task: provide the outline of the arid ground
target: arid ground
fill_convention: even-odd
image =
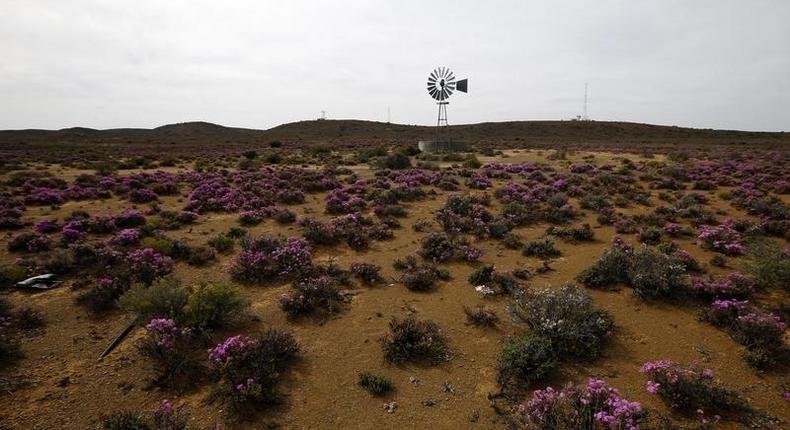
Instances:
[[[384,428],[481,429],[538,428],[521,415],[534,390],[599,378],[641,408],[639,428],[747,428],[789,428],[790,412],[786,332],[790,225],[790,154],[786,134],[717,136],[699,131],[639,139],[610,130],[585,142],[584,129],[567,146],[534,136],[521,140],[515,127],[501,145],[483,129],[466,136],[471,153],[427,156],[410,149],[411,137],[378,136],[365,145],[342,144],[343,135],[320,139],[303,131],[260,134],[235,147],[232,139],[215,142],[220,153],[212,158],[211,137],[197,143],[171,142],[70,142],[4,135],[0,150],[7,156],[0,172],[0,254],[4,327],[0,374],[0,429],[100,429],[112,414],[123,411],[150,416],[166,399],[193,429],[363,429]],[[249,306],[201,327],[185,348],[204,369],[164,384],[156,361],[140,347],[153,333],[143,320],[109,356],[97,361],[99,354],[136,314],[117,302],[130,288],[151,288],[164,278],[178,278],[182,285],[227,284]],[[614,327],[594,341],[598,352],[587,356],[569,353],[553,339],[557,363],[541,378],[503,378],[503,347],[510,339],[542,331],[519,317],[516,302],[546,289],[556,291],[570,282],[609,317]],[[239,382],[217,370],[207,351],[234,334],[253,336],[269,328],[291,333],[299,346],[297,357],[275,372],[276,402],[253,395],[232,401],[218,386]],[[700,386],[728,389],[749,408],[686,412],[663,392],[649,393],[643,363],[670,360],[683,368],[713,370]],[[411,317],[436,322],[450,352],[438,359],[387,360],[381,344],[392,320]],[[304,238],[310,261],[269,271],[269,254],[242,261],[246,243],[265,236]],[[398,270],[392,264],[412,254],[417,264],[440,273],[427,288],[407,288],[409,268]],[[614,249],[646,258],[609,267],[605,279],[585,277],[603,254]],[[50,290],[34,291],[12,287],[17,280],[55,271],[63,282]],[[358,373],[368,371],[384,376],[394,387],[382,395],[373,395],[358,384]],[[355,262],[380,266],[379,280],[370,285],[336,272],[349,270]],[[326,294],[311,301],[292,289],[317,278],[329,279]],[[464,311],[481,305],[498,316],[492,325],[472,324]],[[745,310],[727,321],[712,316],[712,307],[726,302]],[[469,277],[490,265],[498,276],[476,286]],[[525,251],[548,237],[556,252]],[[431,253],[428,237],[446,240],[449,248]],[[230,238],[231,250],[209,245],[216,237]],[[194,157],[179,144],[200,146]],[[244,403],[245,412],[229,407],[233,401]],[[466,209],[448,207],[456,197]],[[156,255],[143,258],[142,249],[153,249]],[[764,325],[745,326],[752,318]],[[492,286],[508,285],[487,295]]]

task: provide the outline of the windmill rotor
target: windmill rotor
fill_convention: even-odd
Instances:
[[[432,98],[440,102],[445,102],[456,90],[466,92],[466,84],[467,80],[457,81],[455,76],[449,68],[442,66],[433,70],[429,75],[426,86],[429,94]],[[459,82],[463,82],[462,88],[458,88],[457,85]]]

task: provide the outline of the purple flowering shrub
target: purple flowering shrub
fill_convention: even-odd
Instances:
[[[142,188],[140,189],[135,189],[130,192],[128,196],[130,201],[136,203],[146,203],[158,200],[158,195],[153,190],[146,188]]]
[[[128,411],[116,412],[102,417],[102,428],[105,430],[146,430],[150,429],[163,430],[188,430],[191,428],[188,424],[190,420],[189,414],[183,409],[175,409],[169,400],[163,400],[157,408],[149,414],[138,413]]]
[[[646,417],[646,413],[639,402],[630,401],[622,397],[618,390],[609,386],[602,379],[590,378],[586,385],[580,386],[569,384],[559,390],[550,387],[534,391],[530,399],[518,407],[516,418],[516,428],[528,430],[551,429],[589,429],[593,430],[616,429],[638,430],[638,426]]]
[[[660,360],[643,364],[640,370],[648,379],[646,389],[649,393],[657,395],[663,399],[670,407],[682,413],[701,415],[715,420],[722,416],[734,418],[751,410],[748,404],[738,393],[724,387],[714,379],[714,372],[710,369],[702,369],[684,367],[669,360]]]
[[[777,362],[782,362],[786,360],[789,352],[784,337],[787,325],[779,316],[763,311],[748,301],[731,299],[715,300],[708,308],[703,311],[703,318],[712,324],[725,329],[740,343],[746,347],[745,359],[754,367],[765,368]]]
[[[279,302],[280,308],[291,317],[295,317],[303,315],[312,314],[320,311],[326,314],[332,314],[338,312],[344,300],[337,285],[337,281],[329,276],[319,276],[302,279],[292,284],[291,290],[285,293],[280,297]]]
[[[230,269],[230,273],[234,279],[246,282],[263,282],[278,278],[295,276],[309,268],[312,264],[312,250],[307,241],[301,238],[294,237],[284,238],[270,235],[266,235],[251,239],[242,240],[242,250],[233,263]]]
[[[241,412],[256,405],[269,404],[277,401],[280,396],[277,385],[282,374],[299,355],[300,347],[291,333],[271,329],[254,337],[239,335],[230,337],[209,350],[208,356],[214,378],[217,382],[216,393],[223,399],[233,412]]]
[[[301,220],[300,224],[303,228],[303,234],[305,238],[315,245],[334,245],[344,240],[351,249],[358,250],[368,249],[371,239],[382,240],[392,239],[393,235],[391,229],[382,224],[376,224],[371,219],[363,217],[357,214],[351,214],[332,219],[328,224],[308,217]]]
[[[428,364],[436,364],[450,359],[450,351],[445,334],[437,324],[432,321],[417,320],[410,317],[402,320],[394,319],[389,322],[389,332],[380,339],[385,360],[391,363],[418,362]]]
[[[690,284],[691,290],[696,296],[712,299],[715,298],[734,298],[741,299],[748,298],[754,293],[755,289],[753,280],[740,272],[732,272],[723,279],[717,281],[711,277],[706,278],[700,277],[691,278]]]
[[[495,218],[482,204],[478,203],[471,197],[467,196],[453,195],[448,198],[444,206],[436,212],[436,218],[439,223],[446,232],[451,234],[468,233],[483,237],[488,233],[487,224]]]
[[[380,273],[381,267],[371,263],[361,262],[355,262],[351,264],[350,269],[351,273],[356,277],[364,284],[369,286],[374,285],[380,282],[384,279]]]
[[[130,252],[126,257],[126,262],[129,266],[130,271],[136,279],[146,284],[150,284],[158,278],[164,276],[172,271],[174,264],[172,259],[156,250],[151,248],[142,248]]]
[[[354,189],[336,189],[329,192],[326,197],[326,212],[330,214],[350,214],[362,211],[366,206],[365,200],[354,194],[351,193],[355,191]],[[364,188],[361,189],[364,193]]]
[[[611,316],[607,312],[595,308],[590,297],[574,285],[567,284],[559,289],[546,288],[538,290],[528,289],[515,295],[511,307],[513,314],[530,328],[533,332],[550,340],[553,347],[560,357],[569,357],[588,360],[599,356],[604,345],[611,336],[614,326]]]
[[[699,227],[699,232],[698,239],[705,248],[731,256],[743,254],[746,249],[743,243],[742,234],[733,228],[734,221],[727,220],[720,225],[714,226],[704,225]]]
[[[43,234],[47,234],[56,232],[60,230],[60,226],[58,224],[56,220],[51,220],[43,219],[35,223],[35,230],[39,233]]]
[[[434,232],[423,238],[421,245],[420,255],[424,258],[433,261],[434,263],[445,262],[456,259],[471,262],[477,261],[482,254],[482,251],[472,246],[466,238],[460,237],[451,238],[446,233]]]
[[[140,242],[141,236],[140,230],[136,228],[128,228],[121,230],[115,234],[111,240],[111,243],[115,245],[126,246],[134,245]]]
[[[52,244],[51,240],[47,236],[32,232],[30,233],[22,233],[12,238],[7,245],[8,250],[12,252],[28,252],[35,253],[47,251],[51,248]]]
[[[137,345],[140,354],[153,362],[156,375],[155,382],[166,387],[174,387],[195,382],[203,370],[191,341],[192,333],[189,328],[178,327],[174,320],[165,318],[153,318],[145,325],[146,335]]]

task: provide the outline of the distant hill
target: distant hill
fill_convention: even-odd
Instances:
[[[373,144],[404,144],[434,138],[434,127],[355,120],[313,120],[285,124],[266,130],[227,127],[207,122],[190,122],[166,125],[152,129],[130,128],[99,130],[79,127],[56,130],[0,130],[0,148],[7,150],[19,150],[29,145],[33,146],[58,144],[105,145],[117,147],[140,144],[153,145],[164,144],[193,146],[217,144],[246,146],[267,144],[279,140],[283,145],[296,147],[316,143],[325,143],[348,147]],[[473,144],[503,147],[547,146],[560,144],[581,145],[645,145],[712,144],[716,145],[753,144],[784,148],[790,143],[790,133],[700,129],[623,122],[577,121],[513,121],[458,125],[452,125],[447,130],[447,136]]]

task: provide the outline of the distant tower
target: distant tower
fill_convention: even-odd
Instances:
[[[587,110],[588,104],[588,84],[586,81],[585,86],[584,101],[583,110],[583,114],[581,119],[584,121],[589,121],[588,112],[588,108]]]
[[[321,120],[326,120],[326,111],[324,110],[319,111],[321,112],[321,116],[318,118]]]
[[[391,111],[390,106],[388,106],[387,111],[387,123],[390,123],[391,121]]]

